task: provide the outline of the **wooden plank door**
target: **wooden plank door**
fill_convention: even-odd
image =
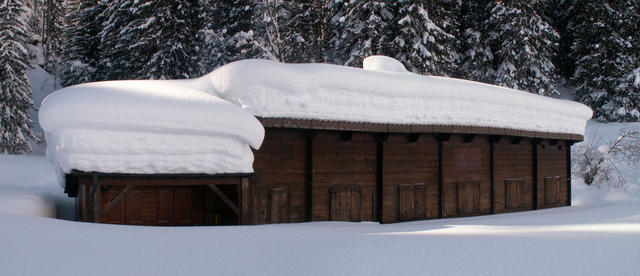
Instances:
[[[337,186],[330,189],[330,220],[335,221],[361,221],[361,206],[362,196],[361,189],[356,186]]]
[[[518,178],[516,179],[505,179],[505,209],[519,209],[523,207],[524,178]]]
[[[289,194],[287,188],[276,188],[271,190],[270,195],[270,223],[280,223],[289,222]]]
[[[559,176],[556,176],[552,177],[545,177],[544,180],[544,186],[545,192],[544,194],[545,204],[555,204],[559,202],[560,200],[560,178]]]

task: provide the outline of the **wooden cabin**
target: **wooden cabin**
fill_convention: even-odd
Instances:
[[[230,63],[196,80],[176,80],[109,82],[73,86],[54,93],[42,103],[40,121],[46,133],[51,160],[64,174],[66,192],[77,199],[77,220],[108,223],[150,225],[236,225],[325,221],[375,221],[383,223],[493,214],[571,205],[571,144],[582,140],[585,126],[593,111],[581,104],[469,81],[408,73],[400,62],[388,57],[373,56],[363,60],[364,69],[324,64],[286,64],[265,60],[247,60]],[[103,139],[108,134],[119,142]],[[103,102],[112,103],[111,108],[103,108]]]
[[[224,225],[282,223],[316,221],[377,221],[382,223],[492,214],[564,206],[571,204],[571,177],[570,148],[572,144],[583,139],[581,135],[534,132],[494,128],[353,123],[310,120],[263,118],[261,122],[267,131],[261,149],[254,152],[254,173],[237,175],[144,175],[106,174],[75,171],[67,175],[67,193],[77,198],[77,211],[79,220],[108,223],[152,225]]]

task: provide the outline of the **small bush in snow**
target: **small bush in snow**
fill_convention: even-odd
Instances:
[[[622,129],[616,140],[604,145],[600,145],[599,140],[596,135],[592,133],[588,139],[581,143],[576,145],[573,150],[573,167],[574,175],[584,178],[585,184],[599,186],[604,183],[615,186],[621,186],[624,182],[624,178],[616,165],[619,162],[626,162],[630,165],[634,165],[640,163],[640,129]]]

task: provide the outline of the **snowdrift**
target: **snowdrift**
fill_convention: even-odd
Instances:
[[[198,79],[187,80],[112,81],[83,84],[62,89],[52,94],[43,101],[39,116],[48,143],[47,154],[53,163],[64,172],[75,170],[109,173],[204,173],[208,174],[252,172],[253,155],[250,146],[258,150],[264,137],[264,129],[255,117],[305,119],[398,124],[472,126],[501,128],[582,135],[592,112],[587,106],[571,101],[554,99],[511,89],[458,79],[420,75],[407,72],[400,62],[389,57],[374,56],[365,59],[364,69],[324,64],[287,64],[265,60],[246,60],[230,63]]]
[[[256,116],[270,118],[314,119],[355,122],[426,125],[444,125],[490,127],[569,134],[584,134],[586,123],[592,116],[592,111],[586,106],[576,102],[555,99],[512,89],[452,78],[420,75],[398,70],[398,65],[385,59],[379,58],[372,61],[364,60],[368,70],[327,64],[287,64],[265,60],[246,60],[234,62],[221,67],[204,77],[211,85],[210,92],[242,107]]]
[[[254,117],[233,104],[207,93],[191,89],[184,85],[185,81],[112,81],[83,84],[62,89],[50,95],[43,101],[40,111],[40,122],[46,134],[48,158],[65,173],[73,169],[90,172],[95,171],[107,173],[247,173],[252,172],[253,155],[250,148],[259,149],[264,135],[264,129]]]

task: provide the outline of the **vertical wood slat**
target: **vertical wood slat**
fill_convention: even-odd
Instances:
[[[93,221],[96,222],[101,222],[101,210],[100,212],[101,206],[101,192],[100,185],[98,182],[98,176],[94,173],[93,180],[93,217],[94,217]]]
[[[245,177],[244,176],[241,180],[241,187],[240,200],[241,208],[240,223],[244,225],[249,225],[251,220],[250,215],[251,217],[250,210],[251,210],[250,205],[250,199],[251,199],[249,183],[249,179]]]
[[[572,190],[571,191],[572,179],[571,156],[571,144],[568,140],[566,143],[566,150],[567,180],[567,193],[566,204],[567,206],[571,206]]]

